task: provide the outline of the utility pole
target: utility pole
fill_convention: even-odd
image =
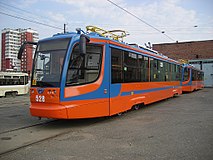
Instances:
[[[64,33],[66,33],[66,24],[64,24]]]

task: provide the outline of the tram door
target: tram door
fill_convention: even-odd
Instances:
[[[111,77],[110,84],[110,115],[116,114],[120,112],[122,112],[122,107],[125,106],[124,102],[121,100],[119,95],[120,93],[121,88],[121,84],[123,80],[123,51],[119,49],[113,48],[111,46],[110,51],[110,59],[111,57],[110,72]]]

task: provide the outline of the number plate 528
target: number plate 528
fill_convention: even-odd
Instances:
[[[38,102],[45,102],[45,96],[41,95],[36,95],[35,99],[37,103]]]

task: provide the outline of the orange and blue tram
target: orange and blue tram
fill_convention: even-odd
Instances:
[[[61,119],[68,119],[87,118],[109,116],[121,113],[142,104],[144,105],[182,94],[182,73],[183,67],[181,63],[158,53],[156,51],[135,45],[130,45],[116,39],[105,37],[95,32],[84,33],[78,30],[77,33],[72,33],[58,34],[46,39],[40,40],[37,44],[30,42],[24,44],[21,48],[19,54],[19,58],[21,58],[21,52],[26,44],[38,45],[34,57],[30,94],[30,102],[31,100],[30,112],[32,116],[41,117]]]
[[[183,65],[182,78],[182,91],[185,92],[193,92],[194,90],[198,90],[204,88],[204,72],[196,68],[191,65],[187,64],[185,64]]]

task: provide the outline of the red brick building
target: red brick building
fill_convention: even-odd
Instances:
[[[21,62],[21,70],[22,72],[26,72],[31,73],[32,69],[33,55],[34,49],[36,49],[32,47],[34,46],[28,45],[25,48],[25,50],[22,55]],[[34,35],[33,33],[28,31],[29,32],[22,32],[21,35],[21,43],[23,43],[25,41],[38,41],[38,39],[35,39]]]
[[[28,46],[26,47],[22,56],[21,60],[17,59],[17,55],[20,47],[23,42],[26,41],[32,41],[37,42],[38,40],[38,35],[37,31],[35,31],[29,28],[30,29],[8,29],[8,28],[2,30],[2,41],[1,64],[1,71],[8,71],[6,70],[13,71],[20,71],[25,72],[30,74],[32,70],[32,62],[34,49],[32,46]]]
[[[153,44],[153,50],[155,50],[171,58],[176,60],[181,59],[189,60],[204,59],[212,59],[213,57],[213,40],[207,40],[205,41],[197,41],[185,42],[171,43]]]

